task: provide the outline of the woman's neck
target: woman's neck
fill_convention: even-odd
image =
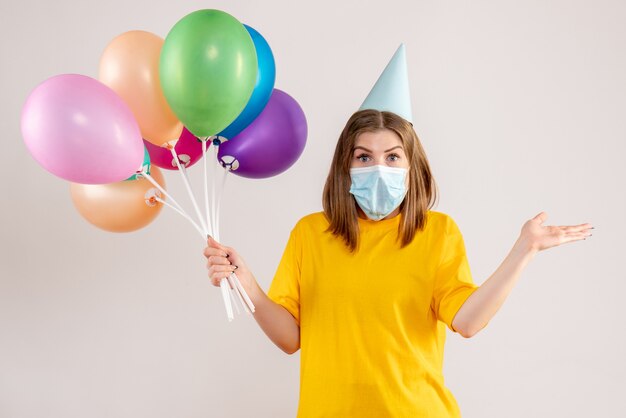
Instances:
[[[380,220],[385,220],[390,219],[396,216],[400,213],[400,207],[397,208],[393,210],[390,214]],[[359,218],[365,219],[369,219],[359,206],[357,204],[357,213]]]

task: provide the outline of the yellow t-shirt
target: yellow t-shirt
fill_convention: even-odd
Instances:
[[[473,283],[461,233],[451,217],[441,212],[428,211],[426,225],[404,249],[396,239],[400,216],[380,221],[359,219],[360,248],[352,254],[341,239],[326,231],[329,224],[323,212],[311,214],[301,219],[293,229],[268,294],[271,299],[286,308],[300,325],[301,352],[300,396],[298,414],[299,418],[322,417],[342,418],[423,417],[439,418],[460,417],[459,408],[450,391],[445,387],[442,372],[446,325],[453,331],[451,324],[458,309],[478,286]]]

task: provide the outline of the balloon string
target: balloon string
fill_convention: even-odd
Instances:
[[[197,216],[204,231],[205,238],[209,233],[207,226],[205,223],[199,208],[194,194],[191,187],[190,182],[185,169],[184,165],[181,165],[174,147],[171,147],[170,150],[174,159],[176,165],[181,175],[186,188],[195,210]]]
[[[243,298],[250,312],[254,313],[255,311],[255,306],[249,297],[247,293],[243,287],[236,274],[234,272],[229,276],[231,276],[234,282],[236,287],[240,294]]]
[[[217,194],[217,199],[215,213],[216,211],[214,226],[215,224],[216,235],[219,236],[220,230],[220,213],[222,198],[225,188],[226,179],[227,179],[230,168],[226,168],[222,178],[221,186]]]
[[[211,213],[212,224],[215,226],[214,231],[216,235],[216,240],[219,241],[220,239],[219,232],[219,228],[217,224],[217,221],[215,213],[216,209],[216,197],[215,192],[216,186],[215,182],[216,172],[215,167],[218,163],[217,162],[217,148],[218,148],[215,144],[213,147],[213,159],[214,163],[212,166],[212,182],[211,205],[212,210]]]
[[[220,280],[220,287],[225,306],[228,320],[232,321],[234,317],[230,297],[230,287],[228,283],[228,280],[224,278]]]
[[[155,200],[160,203],[161,203],[177,212],[178,213],[190,222],[199,233],[204,242],[206,239],[206,237],[202,230],[192,218],[191,218],[186,214],[174,206],[170,204],[166,201],[158,197],[155,197]]]
[[[239,301],[243,308],[246,314],[250,314],[251,313],[246,302],[243,298],[241,292],[240,293],[239,288],[236,287],[237,293],[237,295],[239,299]],[[233,282],[235,281],[233,278]]]
[[[209,137],[202,138],[203,163],[204,179],[203,178],[204,190],[205,216],[208,227],[213,233],[214,226],[211,222],[209,214],[210,214],[211,209],[209,205],[208,192],[207,164],[207,144]]]
[[[242,303],[241,297],[238,293],[235,286],[230,279],[228,279],[230,291],[230,296],[232,303],[236,310],[237,314],[241,314],[240,308],[239,307],[239,303]],[[237,295],[239,298],[238,300],[236,297]]]
[[[185,168],[181,165],[176,152],[172,146],[171,152],[175,162],[180,172],[197,214],[202,224],[203,229],[187,214],[179,203],[170,195],[149,175],[145,169],[139,174],[144,177],[175,205],[170,204],[164,200],[155,196],[155,200],[174,210],[190,222],[198,232],[204,242],[208,233],[207,227],[204,223],[189,182]],[[230,287],[227,279],[221,279],[220,284],[221,293],[224,302],[228,320],[232,321],[234,317],[232,307],[231,297],[234,297],[230,293]],[[241,289],[240,283],[235,283],[236,289]],[[206,155],[206,147],[204,152]]]
[[[241,285],[236,274],[232,273],[229,277],[229,282],[233,288],[238,298],[239,302],[243,308],[246,313],[249,314],[254,311],[254,306],[250,300],[247,294]]]
[[[255,307],[239,280],[235,273],[231,273],[229,280],[240,302],[245,309],[246,313],[255,312]],[[217,194],[217,201],[214,205],[215,212],[214,225],[217,237],[219,237],[220,229],[219,230],[220,222],[220,212],[223,195],[225,188],[225,184],[230,171],[230,167],[226,168],[222,178],[221,186]],[[217,161],[217,154],[215,156],[216,164],[220,164]],[[217,149],[213,151],[217,153]]]
[[[209,206],[208,197],[208,187],[206,161],[207,153],[207,146],[208,137],[203,141],[204,177],[204,191],[206,214],[206,223],[211,229],[210,233],[215,233],[214,238],[218,241],[217,231],[214,226],[216,224],[212,221],[213,217],[213,210],[215,206],[214,197],[215,188],[214,175],[212,183],[213,206]],[[227,279],[222,279],[220,282],[220,286],[221,292],[227,315],[228,320],[232,321],[234,316],[233,313],[231,300],[232,296],[229,284]],[[194,204],[200,221],[204,224],[203,218],[198,208],[192,193],[189,194]],[[184,174],[183,179],[189,191],[188,180],[186,180],[186,171],[180,169],[177,157],[175,157],[175,160],[179,166],[179,170]],[[173,156],[175,151],[172,147]]]
[[[153,177],[148,173],[146,169],[137,174],[147,179],[153,186],[154,186],[165,196],[186,216],[189,216],[175,199],[169,194],[167,192],[159,183],[155,181]]]
[[[233,293],[237,296],[237,300],[238,300],[245,313],[250,314],[250,311],[246,302],[241,295],[241,293],[235,282],[235,279],[233,275],[228,276],[228,281],[232,287],[233,291]]]
[[[215,179],[216,175],[217,155],[217,146],[213,145],[213,163],[211,166],[211,181],[212,185],[211,190],[211,222],[214,227],[215,239],[219,242],[221,241],[218,221],[215,214],[216,210],[216,197],[215,193],[216,187]],[[230,297],[233,297],[232,292],[236,292],[235,287],[231,287],[228,279],[225,278],[220,281],[220,284],[225,305],[229,320],[232,320],[232,310],[231,301],[225,294],[225,289],[229,289]],[[215,138],[219,140],[218,136]]]

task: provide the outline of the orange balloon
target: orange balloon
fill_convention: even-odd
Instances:
[[[161,89],[159,77],[159,59],[164,40],[156,35],[145,31],[130,31],[122,34],[111,41],[101,56],[99,70],[99,80],[112,89],[129,105],[139,125],[143,138],[156,145],[161,145],[171,140],[179,138],[182,130],[182,124],[177,118],[169,106]]]
[[[151,199],[157,189],[145,178],[134,180],[128,180],[115,183],[95,185],[70,183],[71,194],[74,205],[83,218],[95,226],[104,230],[112,232],[129,232],[145,227],[155,219],[162,209],[163,204]],[[165,189],[164,177],[159,169],[151,166],[151,177]],[[166,196],[158,195],[164,200]]]

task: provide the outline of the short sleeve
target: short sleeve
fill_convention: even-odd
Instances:
[[[300,323],[300,291],[301,259],[302,251],[298,225],[296,225],[290,234],[287,244],[268,292],[268,296],[271,300],[287,309],[295,319],[299,326]]]
[[[452,325],[455,315],[466,300],[479,286],[473,283],[462,234],[453,219],[448,217],[446,223],[445,233],[441,250],[441,256],[439,265],[436,271],[432,302],[432,307],[438,319],[446,324],[451,331],[456,332]]]

